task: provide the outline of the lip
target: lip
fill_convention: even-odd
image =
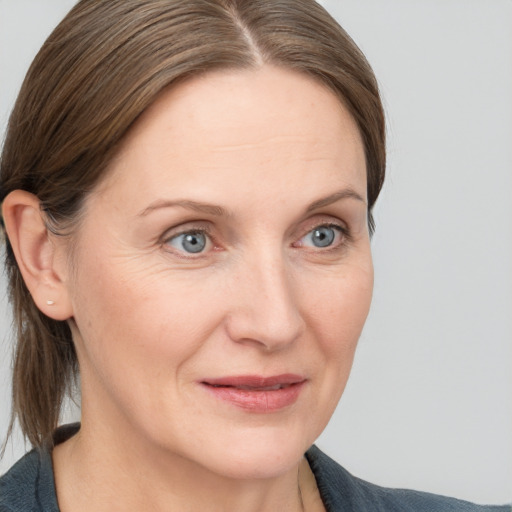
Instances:
[[[217,398],[247,411],[257,413],[269,413],[278,411],[290,406],[296,402],[307,380],[302,376],[294,374],[283,374],[274,376],[266,377],[256,375],[236,376],[208,379],[199,382],[203,387]]]

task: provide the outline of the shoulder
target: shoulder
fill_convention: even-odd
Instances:
[[[35,512],[59,512],[55,496],[53,473],[51,462],[51,456],[48,452],[33,450],[22,458],[5,474],[0,479],[0,512],[20,512],[29,510]]]
[[[476,505],[468,502],[418,491],[385,488],[367,482],[355,477],[314,446],[305,454],[315,476],[320,493],[328,512],[335,512],[339,510],[363,510],[367,512],[432,512],[436,511],[451,512],[512,512],[512,506],[488,506]]]
[[[0,511],[14,511],[26,509],[28,504],[34,503],[34,498],[40,465],[39,461],[40,457],[37,451],[33,450],[27,454],[21,459],[4,475],[0,479]]]

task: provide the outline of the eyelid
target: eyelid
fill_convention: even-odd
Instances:
[[[216,248],[216,244],[214,239],[211,234],[211,228],[208,224],[196,223],[191,222],[168,229],[162,236],[159,241],[159,244],[167,251],[183,259],[197,259],[206,257],[210,252]],[[184,251],[181,251],[171,246],[170,241],[180,236],[187,234],[197,234],[199,233],[205,235],[209,241],[211,247],[203,252],[193,253],[188,253]]]
[[[314,224],[310,225],[303,235],[298,239],[298,247],[309,247],[301,243],[304,238],[309,235],[315,230],[324,227],[332,228],[340,233],[342,239],[339,243],[325,247],[326,248],[319,247],[315,248],[311,247],[312,250],[321,252],[334,251],[344,247],[352,241],[352,236],[350,230],[344,222],[340,221],[336,221],[332,219],[319,220],[315,220]],[[297,245],[297,241],[294,245]]]
[[[160,243],[166,243],[171,239],[176,237],[180,235],[191,233],[205,233],[210,239],[212,229],[207,223],[199,222],[186,222],[186,223],[167,229],[160,238]]]

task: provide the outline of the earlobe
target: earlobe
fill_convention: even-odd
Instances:
[[[15,190],[8,194],[2,204],[2,211],[6,232],[25,283],[37,307],[47,316],[56,320],[66,320],[72,317],[72,308],[66,284],[66,277],[61,269],[56,266],[58,249],[47,229],[40,206],[40,202],[36,196],[23,190]]]

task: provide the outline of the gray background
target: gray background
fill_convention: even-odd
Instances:
[[[358,350],[351,379],[336,414],[318,444],[356,475],[386,486],[412,487],[481,502],[512,501],[512,200],[512,1],[506,0],[327,0],[322,2],[364,50],[379,79],[388,115],[389,151],[388,180],[376,209],[377,231],[373,241],[376,275],[375,295],[371,313]],[[28,65],[49,32],[75,1],[69,0],[0,0],[0,132],[3,136],[9,112]],[[10,321],[4,293],[0,296],[0,438],[5,434],[9,413]],[[0,464],[0,475],[25,451],[18,434]]]

